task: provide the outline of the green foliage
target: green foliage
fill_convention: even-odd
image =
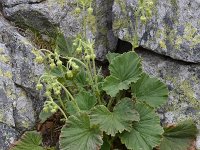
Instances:
[[[150,78],[147,74],[143,73],[141,77],[137,82],[132,84],[131,86],[132,92],[134,96],[135,97],[136,97],[138,101],[143,101],[152,106],[153,107],[157,107],[165,103],[168,97],[168,91],[166,85],[159,80],[155,78]]]
[[[110,95],[111,97],[115,97],[120,90],[125,90],[129,89],[131,83],[135,82],[139,79],[142,72],[140,60],[136,53],[130,52],[128,52],[116,57],[111,62],[109,66],[109,69],[111,74],[108,78],[107,76],[103,85],[103,90],[105,90],[109,96]]]
[[[74,116],[70,116],[67,121],[65,126],[62,129],[62,131],[60,137],[60,149],[63,150],[95,150],[99,148],[102,144],[103,143],[102,138],[102,133],[99,129],[98,126],[91,126],[89,116],[85,113],[81,113]]]
[[[126,98],[124,98],[118,103],[116,105],[113,109],[113,112],[111,112],[103,105],[99,105],[94,108],[90,115],[92,124],[97,124],[99,125],[101,130],[106,132],[106,134],[114,136],[119,132],[120,133],[125,130],[130,131],[132,127],[132,122],[135,121],[139,121],[139,115],[137,111],[133,109],[133,103],[130,99]],[[127,117],[124,117],[125,116]]]
[[[149,107],[148,105],[141,103],[139,103],[135,105],[135,109],[139,112],[140,117],[140,121],[138,122],[133,122],[133,126],[130,132],[127,132],[127,131],[121,134],[120,136],[122,143],[124,143],[128,149],[139,150],[141,149],[146,150],[152,150],[154,147],[159,145],[161,141],[163,130],[161,126],[160,125],[160,120],[159,118],[154,111],[154,109]]]
[[[160,146],[160,150],[187,150],[191,144],[195,139],[198,132],[196,126],[193,121],[189,120],[188,121],[182,122],[175,126],[172,126],[164,128],[164,132],[165,131],[163,135],[163,139]]]
[[[131,51],[123,54],[110,53],[106,56],[109,62],[110,75],[104,79],[100,69],[96,67],[95,60],[94,41],[88,40],[86,36],[86,31],[87,23],[84,19],[83,28],[83,33],[77,36],[74,40],[70,39],[65,39],[63,34],[59,33],[56,42],[57,46],[54,52],[42,49],[45,54],[43,58],[39,51],[34,51],[38,63],[44,63],[46,67],[46,72],[40,78],[36,87],[40,91],[45,84],[45,93],[46,99],[43,110],[40,115],[40,117],[43,123],[50,115],[59,111],[62,113],[65,124],[61,130],[60,138],[59,142],[61,150],[105,150],[119,148],[124,144],[127,149],[140,150],[151,150],[157,146],[162,150],[182,150],[186,149],[188,145],[196,136],[197,130],[195,125],[190,122],[186,122],[177,126],[163,129],[160,125],[160,120],[154,109],[162,105],[167,101],[168,91],[166,85],[159,80],[148,76],[142,69],[141,60],[135,52]],[[30,144],[32,149],[38,150],[43,149],[41,146],[41,137],[32,131],[26,135],[15,147],[30,149]],[[83,18],[86,18],[92,14],[93,10],[91,7],[91,0],[77,0],[76,14],[83,12]],[[154,7],[150,0],[140,0],[139,4],[144,8],[140,8],[140,11],[148,10],[149,12],[142,12],[145,14],[141,20],[145,21],[144,16],[151,15],[151,13],[146,6]],[[173,145],[175,140],[176,146]]]
[[[34,150],[43,150],[45,149],[41,146],[42,144],[42,138],[40,134],[35,131],[28,131],[30,132],[26,132],[22,137],[20,141],[15,144],[17,145],[10,149],[15,150],[31,150],[29,149]]]

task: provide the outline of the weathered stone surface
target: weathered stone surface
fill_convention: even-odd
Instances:
[[[6,150],[9,146],[24,130],[31,129],[34,127],[37,116],[36,115],[40,109],[42,104],[42,100],[38,93],[35,89],[35,84],[37,76],[41,75],[43,71],[43,67],[36,64],[33,62],[34,56],[31,52],[34,47],[28,42],[26,38],[22,37],[7,21],[0,16],[0,149]]]
[[[134,43],[134,37],[136,37],[136,33],[138,33],[138,39],[139,45],[143,47],[163,55],[169,56],[172,58],[196,63],[200,62],[200,1],[198,0],[158,0],[155,8],[153,11],[154,16],[145,24],[141,24],[140,19],[141,14],[137,16],[135,14],[135,10],[138,9],[137,0],[115,0],[115,5],[113,6],[114,20],[114,24],[113,24],[116,35],[125,40]],[[136,20],[139,22],[136,25]]]
[[[3,13],[6,18],[10,20],[15,22],[19,27],[25,28],[25,27],[53,37],[55,36],[57,32],[56,28],[58,27],[64,33],[66,37],[75,36],[82,31],[81,22],[82,24],[82,15],[75,15],[74,11],[77,5],[75,0],[68,0],[67,3],[60,4],[55,1],[33,1],[35,0],[29,1],[18,1],[14,0],[9,2],[7,1],[3,2]],[[101,61],[105,60],[105,56],[108,51],[114,51],[117,45],[118,38],[114,36],[112,28],[112,7],[114,0],[110,1],[104,0],[95,0],[93,6],[94,4],[95,9],[96,21],[94,16],[88,16],[89,25],[86,33],[88,38],[94,39],[94,33],[96,30],[96,42],[95,47],[96,45],[96,51],[97,59]],[[95,25],[95,21],[98,23]]]
[[[93,28],[86,33],[89,38],[93,38],[94,33],[97,33],[96,39],[97,57],[100,60],[104,60],[106,52],[115,49],[117,44],[117,37],[133,43],[138,40],[139,45],[150,50],[137,50],[143,59],[143,66],[146,72],[154,76],[158,77],[167,84],[170,91],[170,96],[168,102],[159,112],[163,123],[172,123],[189,118],[193,118],[199,127],[200,121],[199,115],[200,111],[200,47],[200,0],[157,0],[156,7],[154,11],[154,15],[150,21],[143,25],[139,21],[136,27],[136,19],[141,17],[133,15],[137,7],[137,0],[94,0],[96,20],[97,26],[95,27],[95,18],[88,18],[91,22]],[[29,52],[33,48],[30,43],[13,29],[5,20],[1,18],[0,23],[0,57],[0,146],[4,143],[2,149],[6,149],[10,143],[19,136],[18,129],[22,131],[30,128],[34,125],[36,108],[38,96],[34,88],[35,84],[32,79],[41,73],[42,69],[38,70],[32,60],[34,56]],[[60,28],[64,33],[66,37],[77,35],[81,31],[82,15],[77,16],[73,13],[76,6],[75,0],[68,0],[67,3],[59,4],[53,0],[43,1],[45,0],[0,0],[4,16],[9,20],[15,22],[18,27],[35,30],[52,37],[57,33],[56,28]],[[198,140],[197,147],[200,148],[200,140]],[[135,39],[136,31],[139,39]],[[112,26],[112,19],[114,23]],[[115,33],[116,37],[112,34]]]
[[[144,70],[149,74],[157,77],[167,84],[169,91],[169,96],[167,104],[158,111],[161,115],[161,119],[164,124],[171,124],[179,122],[190,118],[194,120],[200,129],[200,72],[200,65],[174,60],[168,57],[163,56],[144,49],[140,49],[136,52],[142,57],[143,61],[142,60]],[[198,140],[198,148],[200,148],[199,144],[200,142]]]

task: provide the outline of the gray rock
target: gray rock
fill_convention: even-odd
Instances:
[[[43,71],[43,66],[40,66],[34,62],[34,56],[31,52],[34,47],[31,44],[28,40],[20,35],[14,27],[10,25],[7,21],[0,16],[0,134],[0,149],[4,150],[8,148],[8,145],[12,143],[23,131],[31,129],[35,126],[35,122],[38,114],[41,108],[42,102],[42,98],[39,94],[35,89],[35,85],[38,77]]]
[[[115,0],[115,5],[113,6],[114,20],[114,25],[113,23],[115,34],[121,38],[134,44],[138,40],[139,45],[143,47],[163,55],[169,56],[172,58],[196,63],[200,62],[200,14],[200,0],[158,0],[155,8],[153,11],[153,17],[145,24],[141,24],[140,18],[141,14],[137,15],[135,13],[136,9],[138,9],[137,0],[124,0],[126,1],[119,0]],[[138,37],[137,39],[136,33],[138,33]],[[136,25],[136,20],[139,22]]]

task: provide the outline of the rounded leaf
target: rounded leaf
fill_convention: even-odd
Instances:
[[[177,125],[172,126],[164,128],[164,132],[165,131],[163,135],[163,139],[160,146],[160,150],[186,150],[190,147],[191,143],[195,140],[198,132],[197,128],[193,121],[189,120],[182,122]],[[175,143],[177,144],[174,144]]]
[[[152,78],[148,75],[144,73],[143,73],[141,77],[137,82],[132,84],[131,87],[133,95],[137,98],[137,100],[145,102],[151,106],[153,107],[157,107],[163,104],[167,101],[168,95],[168,90],[166,85],[162,82],[156,78]]]
[[[94,124],[99,125],[101,130],[106,132],[108,135],[112,135],[113,137],[116,133],[120,132],[121,133],[125,130],[130,131],[132,126],[132,121],[139,121],[139,115],[137,111],[133,108],[133,102],[129,99],[128,98],[124,98],[114,107],[113,112],[110,112],[105,106],[101,105],[96,106],[92,111],[90,116],[91,118],[91,123]]]
[[[152,150],[154,147],[159,145],[160,144],[163,132],[163,128],[160,125],[160,120],[159,118],[154,111],[154,109],[145,104],[141,104],[136,104],[135,109],[139,112],[140,116],[140,121],[138,122],[133,123],[133,126],[130,132],[125,131],[125,132],[120,135],[121,142],[126,145],[127,148],[133,150]]]
[[[135,82],[139,79],[142,72],[141,62],[138,56],[135,52],[131,51],[132,52],[125,53],[121,55],[117,56],[112,60],[110,66],[109,64],[109,68],[111,75],[105,79],[103,86],[103,90],[105,90],[107,94],[108,94],[112,97],[115,97],[117,93],[121,90],[128,89],[131,83]]]
[[[67,121],[65,126],[62,128],[60,138],[60,149],[63,150],[95,150],[100,148],[103,143],[102,138],[102,133],[97,126],[90,126],[90,121],[89,116],[85,113],[80,113],[75,116],[70,116]]]
[[[42,142],[42,137],[38,132],[34,131],[29,131],[25,133],[22,137],[13,148],[10,149],[13,150],[43,150],[45,149],[41,146]]]

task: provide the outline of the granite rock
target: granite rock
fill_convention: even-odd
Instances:
[[[153,10],[153,17],[144,24],[141,23],[140,18],[141,14],[135,13],[138,8],[138,0],[115,0],[115,4],[113,6],[114,22],[113,26],[115,34],[122,39],[130,42],[134,44],[137,43],[141,46],[145,48],[153,51],[160,54],[168,56],[172,58],[189,62],[200,63],[200,12],[200,0],[157,0],[155,3],[155,7]]]
[[[40,66],[34,62],[34,54],[30,51],[34,48],[27,39],[21,36],[15,28],[8,23],[5,19],[0,16],[0,149],[6,150],[14,140],[15,140],[26,130],[30,130],[35,126],[35,122],[42,105],[42,98],[39,93],[35,89],[35,85],[38,77],[43,71],[43,66]]]

